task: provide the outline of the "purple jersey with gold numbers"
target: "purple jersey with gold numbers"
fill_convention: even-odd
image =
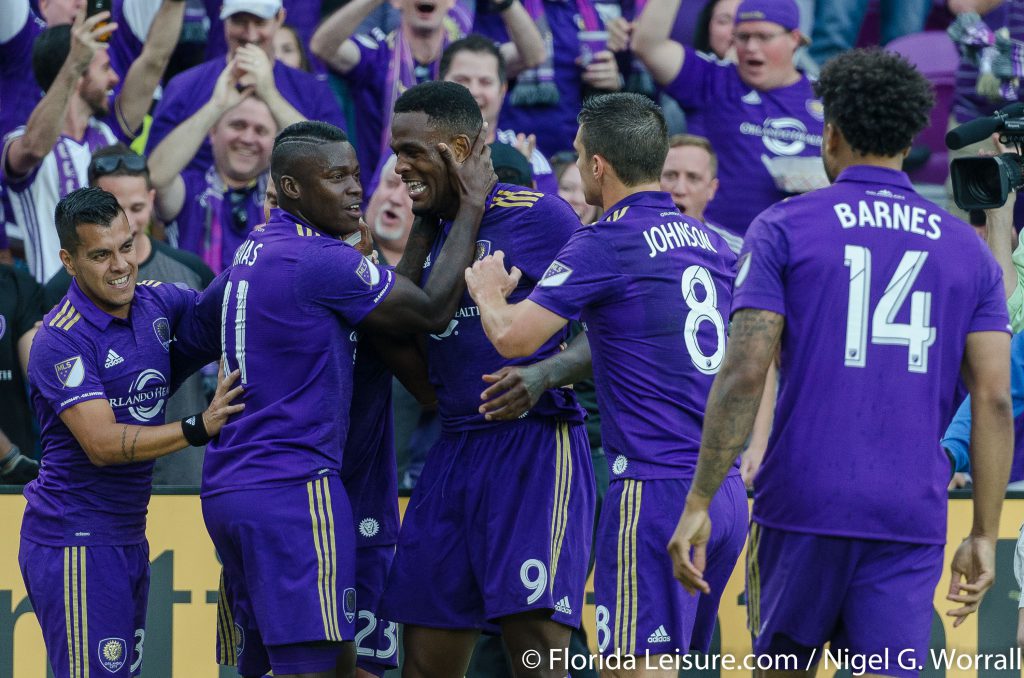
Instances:
[[[691,477],[696,466],[707,395],[724,356],[726,330],[735,257],[721,238],[698,221],[680,213],[667,193],[640,191],[615,204],[598,222],[577,229],[528,298],[563,318],[583,320],[591,348],[595,382],[602,415],[602,438],[613,478],[653,479]]]
[[[878,167],[854,166],[843,171],[831,187],[784,201],[761,213],[748,232],[738,266],[733,310],[760,309],[784,315],[780,385],[775,421],[768,448],[755,483],[754,520],[769,528],[831,536],[936,544],[946,542],[947,485],[952,468],[939,442],[955,406],[953,399],[968,332],[1010,331],[1000,269],[984,244],[967,225],[916,194],[905,173]]]

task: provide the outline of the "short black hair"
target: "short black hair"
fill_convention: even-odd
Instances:
[[[71,42],[71,24],[61,24],[46,28],[37,37],[33,45],[32,54],[32,67],[35,78],[40,88],[45,92],[51,87],[70,52]]]
[[[506,63],[504,58],[494,41],[480,34],[472,33],[451,43],[443,52],[439,63],[439,79],[443,80],[447,76],[454,58],[457,54],[464,51],[481,54],[489,54],[497,59],[497,74],[501,83],[507,82]]]
[[[496,141],[491,146],[491,158],[494,171],[500,182],[527,187],[534,186],[533,170],[529,160],[517,149],[511,145]]]
[[[397,100],[394,107],[394,114],[420,112],[426,114],[431,121],[452,135],[464,134],[472,140],[476,138],[482,128],[483,120],[479,107],[467,88],[457,83],[445,81],[432,81],[419,84],[405,91]]]
[[[935,98],[930,83],[916,68],[900,55],[876,48],[850,50],[829,60],[821,71],[815,90],[822,102],[826,121],[836,126],[854,151],[858,153],[892,157],[911,146],[913,138],[928,124]]]
[[[344,131],[332,124],[320,121],[306,121],[290,124],[275,137],[271,158],[271,176],[277,186],[283,174],[294,174],[294,162],[308,157],[313,148],[321,145],[349,141],[348,137]]]
[[[105,227],[109,227],[122,211],[117,199],[110,193],[97,187],[86,187],[75,190],[68,194],[57,203],[54,214],[54,218],[61,248],[73,254],[81,242],[77,229],[81,224],[93,224]]]
[[[95,186],[98,180],[103,177],[114,176],[131,176],[144,178],[147,189],[152,188],[150,173],[147,165],[143,164],[141,171],[130,169],[125,162],[119,162],[114,170],[104,171],[98,166],[103,164],[102,159],[108,157],[137,157],[142,163],[146,163],[144,157],[138,154],[123,142],[118,142],[112,145],[101,148],[93,152],[87,171],[88,182],[89,186]],[[97,164],[97,160],[102,161]]]
[[[578,118],[581,131],[581,142],[588,158],[598,154],[611,164],[620,180],[627,186],[633,186],[648,182],[658,182],[668,153],[668,137],[666,123],[660,107],[647,97],[633,93],[614,93],[594,96],[586,99]]]

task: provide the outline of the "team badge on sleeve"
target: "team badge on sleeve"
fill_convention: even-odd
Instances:
[[[81,385],[84,379],[85,373],[84,365],[80,356],[75,356],[54,365],[59,380],[65,388],[74,388]]]
[[[107,638],[100,641],[97,650],[101,665],[111,673],[115,673],[122,668],[126,660],[126,644],[124,640],[120,638]]]
[[[157,318],[153,323],[153,328],[157,337],[165,351],[169,351],[169,347],[171,340],[171,334],[169,322],[165,317]]]
[[[543,287],[556,287],[562,285],[572,274],[573,270],[556,260],[553,261],[545,272],[538,284]]]
[[[358,277],[369,286],[373,287],[379,283],[380,279],[380,272],[377,266],[364,257],[355,271]]]

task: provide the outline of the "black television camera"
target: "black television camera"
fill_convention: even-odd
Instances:
[[[1012,144],[1017,152],[990,157],[959,158],[952,161],[950,170],[955,203],[963,210],[990,209],[1000,207],[1005,203],[1010,191],[1019,190],[1024,184],[1024,159],[1021,155],[1024,138],[1024,103],[1014,103],[999,110],[993,116],[980,118],[965,123],[949,131],[945,139],[947,147],[953,150],[984,140],[994,133],[999,133],[1002,144]]]

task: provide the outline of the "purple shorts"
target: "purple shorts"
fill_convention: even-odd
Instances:
[[[142,662],[150,575],[148,543],[119,546],[46,546],[21,538],[19,564],[28,593],[42,631],[53,674],[57,678],[82,678],[89,675],[126,677],[139,675]]]
[[[707,652],[710,646],[722,592],[732,573],[744,545],[748,518],[746,494],[739,476],[728,476],[710,506],[712,532],[708,545],[705,575],[712,593],[691,595],[674,579],[671,559],[666,549],[683,509],[691,479],[630,480],[613,480],[604,501],[596,538],[595,595],[599,652],[606,655],[683,654],[692,651]]]
[[[934,592],[942,573],[945,546],[825,536],[774,529],[752,522],[747,557],[748,624],[754,638],[753,647],[758,654],[795,655],[801,662],[822,657],[821,648],[828,641],[833,657],[839,649],[857,655],[889,655],[889,665],[869,672],[895,676],[916,676],[926,660],[931,628]]]
[[[300,485],[227,492],[202,498],[204,519],[223,566],[220,600],[228,604],[218,606],[218,663],[236,664],[243,675],[255,675],[268,664],[278,674],[332,670],[343,641],[353,640],[356,609],[354,528],[348,499],[338,476],[324,475]]]
[[[554,421],[526,419],[483,432],[442,435],[431,451],[410,501],[399,536],[398,547],[380,609],[388,620],[432,628],[497,630],[495,624],[503,617],[535,609],[552,610],[552,620],[573,627],[579,626],[583,604],[595,501],[594,478],[585,426]]]
[[[386,545],[361,547],[356,549],[356,582],[358,609],[355,638],[357,649],[357,667],[381,677],[384,672],[398,666],[398,625],[379,616],[378,608],[395,551],[395,545]]]

